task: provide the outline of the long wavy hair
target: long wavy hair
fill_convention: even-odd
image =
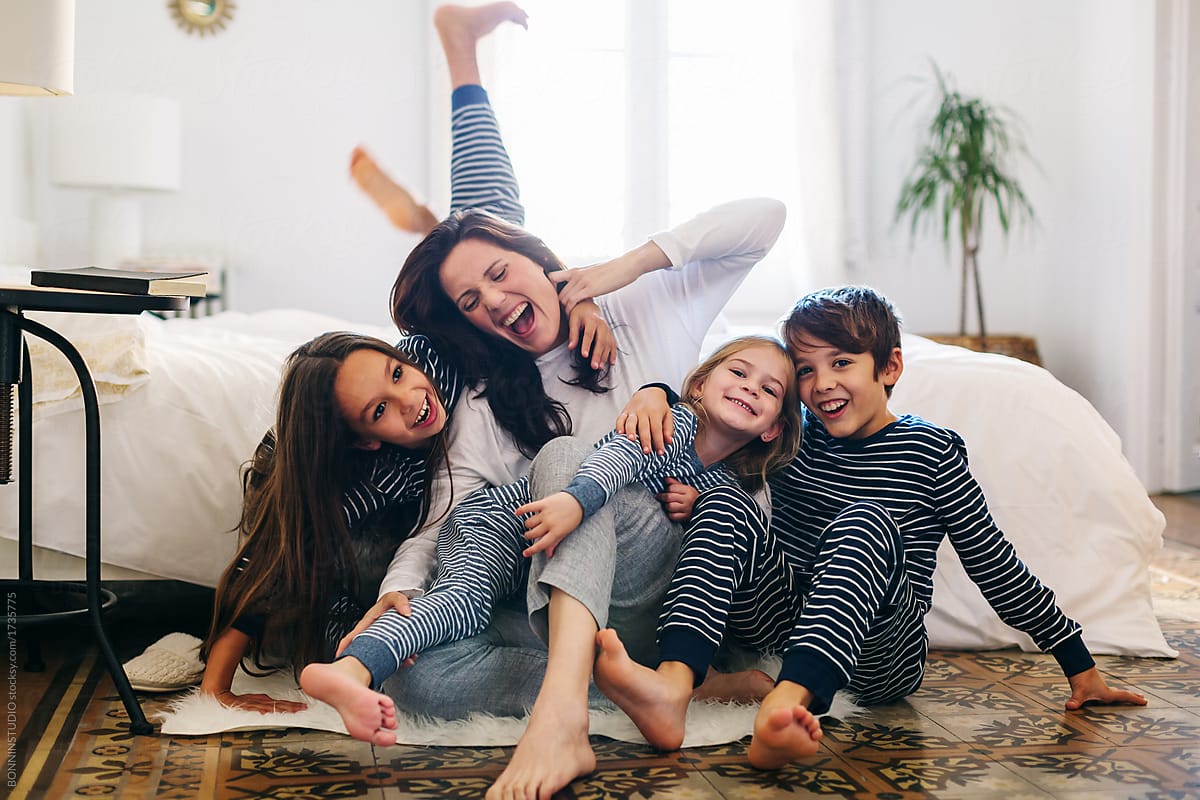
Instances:
[[[803,430],[802,415],[796,383],[790,378],[784,382],[784,395],[781,399],[780,421],[783,425],[780,434],[769,442],[756,437],[723,461],[733,470],[746,490],[752,493],[763,487],[768,475],[792,462],[799,453]],[[726,360],[747,349],[765,346],[777,350],[787,363],[791,364],[790,354],[782,342],[771,336],[750,335],[736,338],[723,345],[694,369],[684,381],[681,401],[695,412],[702,427],[708,424],[707,413],[699,401],[702,383]]]
[[[205,659],[218,638],[241,616],[264,615],[267,621],[261,636],[252,636],[249,657],[254,667],[264,668],[264,641],[276,643],[290,653],[294,670],[332,655],[323,651],[332,609],[340,595],[357,596],[360,583],[343,506],[344,492],[368,471],[374,454],[354,446],[358,438],[339,411],[333,391],[339,368],[353,351],[371,349],[416,368],[408,356],[382,340],[353,333],[333,332],[320,335],[293,351],[287,359],[280,385],[277,415],[273,431],[261,443],[243,473],[244,500],[238,530],[240,547],[217,585],[213,618],[200,655]],[[430,441],[418,517],[423,522],[429,511],[429,483],[446,455],[442,433]]]
[[[454,357],[467,385],[481,390],[475,395],[486,398],[499,425],[512,436],[522,453],[531,459],[549,439],[569,434],[573,425],[565,407],[547,395],[533,355],[511,343],[481,331],[468,320],[446,294],[440,281],[440,268],[452,249],[463,240],[479,239],[530,258],[548,273],[566,268],[542,240],[522,228],[485,211],[470,209],[456,212],[436,226],[409,254],[394,284],[391,295],[392,317],[399,330],[427,335],[439,353]],[[609,369],[596,370],[577,351],[572,354],[574,378],[561,380],[599,394],[609,390],[603,385]]]

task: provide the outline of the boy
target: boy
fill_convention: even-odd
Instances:
[[[889,301],[867,287],[846,287],[815,292],[799,300],[784,323],[783,336],[795,363],[799,397],[805,408],[805,428],[800,456],[770,478],[773,517],[767,530],[750,500],[733,491],[707,492],[694,504],[693,523],[703,517],[708,524],[690,526],[664,606],[659,632],[660,666],[654,671],[630,661],[613,631],[599,633],[595,683],[631,717],[651,744],[668,750],[680,746],[691,687],[699,684],[725,631],[760,651],[780,653],[784,661],[776,684],[762,701],[748,755],[754,767],[777,768],[816,752],[822,731],[815,715],[827,710],[835,692],[845,687],[865,706],[901,699],[920,687],[929,643],[923,621],[931,603],[937,547],[948,536],[968,573],[1003,621],[1027,634],[1058,661],[1071,686],[1068,711],[1090,702],[1146,705],[1143,695],[1108,688],[1083,643],[1080,626],[1057,609],[1054,596],[1022,563],[989,514],[984,496],[968,469],[965,445],[957,433],[913,416],[896,417],[886,404],[903,370],[898,319]]]

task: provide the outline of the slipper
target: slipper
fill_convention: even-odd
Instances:
[[[133,689],[146,692],[168,692],[183,689],[199,683],[204,673],[205,665],[199,658],[200,639],[186,633],[170,633],[151,645],[140,655],[133,658],[123,665]]]

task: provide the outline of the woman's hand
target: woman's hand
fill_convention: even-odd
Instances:
[[[343,651],[356,636],[368,627],[387,611],[392,608],[403,616],[411,616],[411,609],[408,597],[400,592],[386,592],[364,615],[351,631],[338,642],[335,655],[340,656]]]
[[[229,690],[225,690],[213,695],[221,705],[230,708],[236,708],[254,711],[261,713],[293,713],[305,710],[307,705],[301,702],[277,700],[265,694],[256,693],[252,694],[236,694]]]
[[[592,369],[599,369],[615,363],[617,352],[616,341],[612,331],[599,308],[592,300],[585,300],[578,303],[569,311],[568,324],[568,349],[575,350],[578,343],[580,354],[585,358],[590,358]]]
[[[656,496],[663,506],[669,519],[678,522],[686,522],[690,517],[699,493],[694,487],[680,482],[673,478],[667,478],[668,489]]]
[[[549,272],[548,277],[557,284],[562,284],[559,293],[559,300],[569,313],[579,302],[607,294],[627,285],[648,272],[670,266],[670,262],[660,248],[652,242],[648,242],[614,259],[583,267]]]
[[[665,454],[665,447],[671,443],[673,438],[673,417],[664,391],[656,387],[646,387],[636,391],[616,420],[615,430],[634,443],[640,443],[644,454],[650,454],[652,450],[659,455]]]
[[[1073,693],[1064,705],[1067,710],[1076,710],[1090,703],[1106,705],[1125,704],[1142,706],[1147,705],[1147,700],[1143,695],[1125,690],[1109,689],[1096,666],[1068,678]]]
[[[579,502],[571,495],[565,492],[558,492],[543,499],[531,502],[515,509],[516,515],[533,514],[525,523],[527,531],[525,538],[536,542],[524,551],[523,555],[528,557],[545,550],[548,558],[553,557],[557,544],[578,527],[583,517],[583,510]]]

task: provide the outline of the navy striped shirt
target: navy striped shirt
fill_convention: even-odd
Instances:
[[[977,584],[988,602],[1005,623],[1027,634],[1046,652],[1067,644],[1055,654],[1069,676],[1092,665],[1079,637],[1081,627],[1058,610],[1053,592],[1030,572],[990,515],[982,490],[969,471],[965,444],[957,433],[908,414],[872,436],[857,440],[834,438],[807,409],[802,451],[791,464],[769,478],[772,501],[772,529],[805,587],[810,584],[817,545],[824,530],[850,503],[872,500],[885,508],[896,523],[904,540],[904,566],[920,608],[926,613],[931,605],[938,546],[948,536],[969,577]],[[850,664],[840,664],[847,675],[853,671]],[[842,654],[824,653],[836,661]],[[814,649],[827,650],[813,642]]]
[[[581,503],[585,519],[603,506],[617,490],[635,481],[642,483],[651,493],[657,494],[667,490],[666,478],[673,478],[702,492],[718,485],[740,486],[737,477],[720,461],[706,468],[695,452],[695,442],[698,431],[698,418],[692,410],[683,404],[675,404],[671,410],[675,422],[672,443],[666,446],[664,454],[644,453],[639,444],[632,442],[614,430],[596,444],[596,450],[583,461],[575,477],[565,489]]]

